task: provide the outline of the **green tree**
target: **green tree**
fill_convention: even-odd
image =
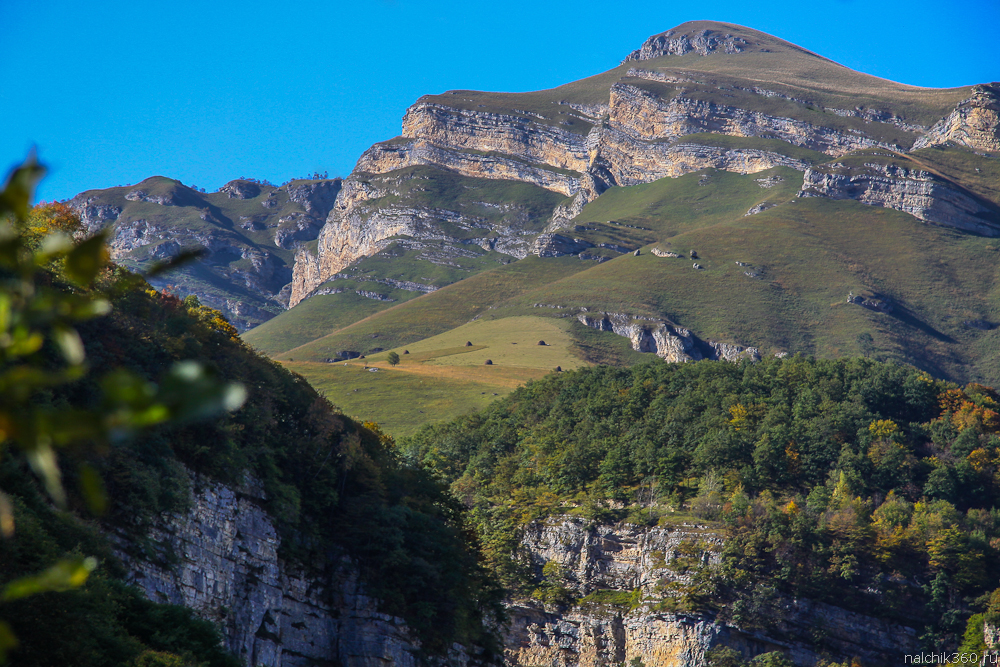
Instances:
[[[871,334],[866,332],[858,335],[856,341],[858,344],[864,357],[870,358],[875,349],[874,340]]]
[[[399,355],[394,351],[390,351],[387,357],[387,360],[391,366],[397,365],[400,361]]]

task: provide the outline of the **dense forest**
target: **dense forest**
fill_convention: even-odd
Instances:
[[[912,368],[865,359],[826,361],[800,357],[739,364],[708,361],[675,366],[658,361],[626,369],[599,367],[552,375],[527,385],[482,411],[445,425],[427,427],[402,445],[408,456],[451,484],[452,491],[467,503],[482,536],[486,555],[509,589],[540,596],[547,583],[518,556],[518,534],[525,522],[560,513],[582,514],[596,522],[628,521],[652,526],[683,514],[715,526],[725,535],[721,566],[701,568],[691,586],[669,592],[662,604],[672,610],[711,611],[746,628],[765,627],[778,617],[780,596],[804,596],[920,627],[924,646],[980,646],[984,615],[1000,612],[1000,597],[989,598],[998,585],[1000,546],[1000,396],[991,388],[974,384],[961,389]]]
[[[345,416],[303,380],[244,345],[220,313],[188,298],[154,290],[140,277],[101,259],[101,239],[90,243],[85,258],[66,241],[55,254],[51,238],[76,232],[78,221],[65,206],[55,204],[22,211],[8,205],[0,256],[5,334],[0,379],[4,402],[0,414],[4,440],[0,468],[2,534],[0,543],[0,649],[9,648],[16,664],[132,665],[146,667],[194,664],[218,667],[240,664],[222,652],[217,629],[185,608],[152,603],[124,582],[125,571],[105,533],[111,528],[132,538],[133,557],[143,557],[143,535],[160,513],[184,511],[191,503],[191,479],[208,479],[239,486],[248,474],[260,481],[266,495],[265,509],[277,520],[283,559],[322,578],[346,556],[359,566],[362,581],[387,613],[404,617],[429,655],[446,651],[457,641],[495,651],[500,648],[482,620],[500,614],[500,592],[480,563],[459,505],[432,476],[400,460],[394,442],[374,424],[362,424]],[[243,406],[230,413],[213,408],[213,390],[242,385]],[[66,563],[95,563],[99,565],[89,577],[78,568],[61,582],[52,583]],[[177,384],[178,367],[189,375],[193,359],[204,372],[197,383]],[[175,404],[188,404],[186,412],[152,399],[171,393]],[[36,465],[58,449],[59,468]],[[47,592],[13,594],[33,587]]]

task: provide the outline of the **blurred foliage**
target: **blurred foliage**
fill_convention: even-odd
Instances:
[[[579,514],[597,521],[625,519],[651,526],[678,516],[706,522],[725,537],[721,565],[694,568],[692,584],[664,591],[664,610],[713,612],[744,627],[765,629],[779,623],[787,596],[806,597],[918,627],[925,647],[958,646],[969,615],[986,609],[990,593],[1000,585],[1000,396],[991,388],[974,384],[961,388],[908,367],[862,359],[823,361],[798,357],[747,364],[704,362],[677,365],[655,362],[622,369],[602,367],[553,375],[527,385],[479,413],[425,429],[400,444],[407,456],[433,470],[470,507],[490,565],[513,591],[552,591],[554,583],[534,572],[516,546],[525,522],[560,513]]]
[[[78,216],[66,205],[57,203],[29,207],[32,191],[45,170],[31,158],[12,172],[0,194],[0,448],[0,463],[5,473],[19,459],[27,462],[43,483],[48,496],[58,509],[67,507],[67,496],[56,450],[99,451],[145,428],[171,420],[190,420],[239,407],[244,395],[240,385],[221,383],[197,363],[188,362],[170,367],[159,386],[121,368],[97,378],[99,403],[86,409],[57,399],[61,390],[86,378],[89,370],[82,340],[76,326],[109,313],[111,303],[91,287],[107,264],[103,233],[75,242],[72,235],[81,232]],[[54,600],[60,607],[75,596],[84,598],[83,611],[94,596],[74,590],[84,585],[99,562],[93,557],[76,553],[59,558],[53,553],[43,555],[44,545],[28,550],[29,559],[17,558],[45,527],[19,524],[17,507],[24,507],[21,498],[0,492],[0,548],[1,562],[0,617],[0,662],[5,660],[9,651],[20,647],[19,660],[32,655],[35,635],[42,633],[52,658],[50,637],[59,621],[55,609],[39,618],[30,613]],[[85,462],[76,470],[81,498],[93,513],[101,514],[108,507],[102,481],[95,468]],[[218,639],[210,625],[211,649],[217,653]],[[98,624],[105,620],[99,614],[91,619]],[[195,623],[189,612],[182,620]],[[6,451],[14,447],[17,459]]]
[[[420,638],[425,653],[443,653],[457,640],[496,652],[500,646],[483,621],[501,616],[500,591],[481,564],[460,507],[431,476],[401,462],[391,439],[374,424],[363,426],[344,416],[301,378],[246,347],[219,311],[150,287],[143,278],[107,261],[103,234],[74,242],[69,235],[79,232],[78,221],[63,205],[26,205],[41,169],[30,164],[14,173],[0,197],[6,216],[0,239],[0,363],[1,495],[0,585],[12,598],[29,591],[35,594],[0,604],[0,640],[18,638],[17,659],[25,664],[106,665],[230,664],[220,650],[217,630],[182,608],[153,604],[121,581],[125,573],[104,536],[77,517],[103,511],[101,525],[127,538],[123,547],[131,558],[162,558],[144,535],[163,512],[184,512],[192,502],[192,480],[215,480],[257,495],[275,522],[281,538],[280,555],[323,581],[338,574],[348,556],[358,567],[367,592],[380,600],[383,612],[403,617]]]

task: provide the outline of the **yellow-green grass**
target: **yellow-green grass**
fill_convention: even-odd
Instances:
[[[332,364],[309,362],[282,362],[286,367],[304,376],[312,385],[345,413],[358,419],[378,422],[387,432],[397,437],[411,434],[425,424],[448,420],[486,406],[494,399],[507,394],[521,382],[514,384],[508,381],[490,383],[473,381],[457,376],[453,377],[388,369],[371,372],[363,368],[363,362]]]
[[[493,320],[479,320],[460,326],[445,333],[406,345],[409,355],[402,355],[403,347],[393,350],[401,355],[401,369],[420,364],[456,366],[471,366],[489,373],[494,369],[484,364],[490,359],[496,367],[521,367],[550,370],[558,366],[566,370],[586,364],[572,352],[574,341],[569,332],[570,321],[534,316],[521,316]],[[375,355],[372,359],[383,359],[388,352]],[[449,351],[448,355],[438,354],[438,351]],[[465,342],[472,342],[473,346],[465,346]],[[547,345],[538,345],[539,341],[544,341]]]
[[[906,156],[924,169],[937,173],[995,204],[1000,206],[1000,154],[982,155],[961,147],[950,145],[941,145],[916,151]]]
[[[378,422],[395,436],[408,435],[424,424],[451,418],[482,407],[528,381],[540,378],[558,367],[567,370],[587,365],[575,352],[576,342],[570,333],[571,322],[535,316],[523,316],[492,320],[478,320],[421,341],[400,348],[341,363],[284,362],[350,415]],[[401,359],[395,367],[386,360],[391,351],[398,353]],[[380,369],[374,373],[365,367]],[[493,365],[484,364],[488,358]]]
[[[387,349],[417,341],[445,332],[468,322],[488,311],[491,305],[523,293],[531,289],[586,268],[586,264],[575,257],[542,260],[536,257],[530,258],[478,274],[460,282],[392,307],[330,334],[278,355],[279,360],[318,361],[334,357],[339,350],[356,350],[363,353],[377,347]]]

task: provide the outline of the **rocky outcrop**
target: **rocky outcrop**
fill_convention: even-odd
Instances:
[[[593,244],[581,239],[571,238],[561,234],[545,233],[538,236],[531,248],[531,253],[541,257],[556,257],[568,255],[577,255],[587,249],[594,247]]]
[[[929,131],[915,142],[913,150],[951,142],[965,146],[975,151],[1000,152],[1000,82],[973,86],[973,95],[960,103],[953,112],[933,125]]]
[[[151,177],[136,185],[88,191],[72,199],[68,204],[80,215],[85,236],[111,226],[110,249],[113,260],[142,271],[155,261],[169,258],[183,249],[201,247],[207,251],[196,278],[186,268],[166,278],[152,278],[153,285],[161,289],[169,282],[178,292],[196,294],[203,304],[220,309],[241,332],[265,321],[287,306],[292,278],[291,257],[282,251],[293,250],[317,237],[341,187],[341,179],[297,180],[280,187],[252,179],[237,179],[222,186],[217,193],[204,193],[166,177]],[[255,212],[243,202],[259,201],[268,205]]]
[[[703,29],[690,34],[686,31],[675,29],[648,38],[640,48],[630,53],[622,62],[642,61],[669,55],[684,55],[692,52],[704,56],[714,53],[722,53],[731,54],[743,52],[750,45],[747,39],[727,33],[708,29]]]
[[[412,166],[427,165],[443,167],[467,177],[525,181],[568,196],[579,190],[579,176],[549,169],[545,164],[538,164],[513,158],[500,154],[489,154],[467,153],[460,149],[438,146],[419,138],[405,142],[388,142],[376,145],[366,151],[359,160],[356,170],[373,174],[382,174]]]
[[[435,145],[466,151],[470,150],[497,153],[526,162],[577,172],[585,172],[589,161],[585,135],[590,127],[589,119],[582,115],[576,117],[582,132],[551,125],[544,116],[534,113],[512,111],[508,113],[464,110],[429,102],[418,102],[405,113],[402,123],[402,138],[419,139]]]
[[[256,197],[260,194],[261,190],[259,185],[252,181],[242,179],[239,179],[228,182],[218,191],[224,193],[230,198],[235,198],[244,200]]]
[[[805,170],[800,197],[826,196],[835,199],[852,199],[871,206],[880,206],[906,212],[923,221],[956,228],[988,236],[1000,236],[1000,216],[995,209],[968,192],[928,171],[873,159],[862,164],[847,165],[836,163]]]
[[[669,362],[678,363],[702,359],[702,353],[696,348],[694,338],[688,330],[674,327],[666,322],[619,313],[597,313],[581,312],[576,318],[584,325],[603,331],[610,331],[630,339],[633,349],[640,352],[650,352]]]
[[[527,526],[521,543],[538,573],[547,562],[557,566],[547,568],[577,601],[558,609],[523,600],[507,608],[512,621],[505,638],[507,661],[513,667],[576,667],[625,664],[638,657],[646,667],[703,667],[708,649],[722,645],[738,650],[747,658],[769,651],[785,652],[797,665],[814,665],[822,655],[848,661],[857,656],[866,664],[897,664],[902,654],[913,652],[917,648],[916,632],[909,628],[809,600],[784,598],[776,604],[774,618],[762,619],[769,630],[747,630],[722,622],[712,613],[677,613],[666,611],[673,592],[690,583],[693,570],[718,563],[723,539],[711,526],[683,523],[668,527],[645,528],[628,524],[594,526],[578,518],[562,517]],[[609,596],[591,595],[602,591],[623,593],[629,602],[608,602]]]
[[[306,214],[320,221],[324,221],[333,207],[337,196],[342,186],[341,178],[336,179],[290,183],[285,187],[289,200],[301,205]]]
[[[152,600],[184,605],[223,628],[226,648],[250,667],[301,667],[336,664],[346,667],[416,667],[420,664],[414,654],[420,645],[402,620],[379,612],[377,601],[366,595],[350,562],[343,560],[323,576],[295,568],[278,557],[280,540],[271,517],[259,507],[264,493],[250,480],[239,490],[201,478],[192,478],[193,502],[187,513],[162,517],[148,534],[148,544],[157,545],[154,559],[131,556],[130,540],[122,535],[114,536],[132,582]],[[457,649],[443,664],[458,666],[470,664],[464,653]]]
[[[108,204],[100,203],[100,198],[96,196],[91,196],[79,201],[74,200],[75,205],[71,203],[81,220],[83,231],[86,235],[91,235],[116,221],[122,212],[122,207]]]
[[[758,349],[753,347],[746,347],[734,344],[718,342],[708,340],[708,344],[712,351],[710,358],[718,360],[723,360],[735,363],[745,360],[752,361],[759,361],[761,357]]]
[[[635,351],[653,353],[672,364],[703,359],[723,360],[735,363],[745,360],[758,361],[761,357],[757,348],[728,343],[709,341],[699,344],[689,330],[677,327],[661,320],[622,313],[591,313],[585,310],[577,315],[578,321],[585,325],[599,330],[612,332],[629,339]],[[675,253],[653,252],[661,257],[682,257]],[[694,268],[702,268],[696,263]]]
[[[774,115],[753,109],[710,101],[686,95],[683,87],[662,86],[662,91],[621,82],[612,86],[609,121],[610,127],[619,129],[630,137],[644,141],[674,139],[690,134],[711,133],[740,137],[759,137],[779,139],[793,145],[812,149],[835,157],[857,149],[875,147],[891,147],[859,130],[849,131],[819,125],[799,119]]]

